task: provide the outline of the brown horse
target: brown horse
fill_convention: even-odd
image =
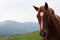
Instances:
[[[53,12],[55,11],[51,8],[47,6],[49,5],[45,2],[45,5],[40,7],[33,6],[37,12],[38,12],[37,17],[40,27],[40,33],[39,33],[43,38],[43,40],[60,40],[60,17]]]

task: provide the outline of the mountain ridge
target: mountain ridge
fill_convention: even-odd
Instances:
[[[7,36],[11,35],[22,34],[35,31],[39,29],[38,24],[34,22],[26,22],[22,23],[10,20],[6,20],[8,21],[1,22],[0,25],[0,36]]]

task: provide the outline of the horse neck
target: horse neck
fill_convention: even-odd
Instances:
[[[60,40],[60,39],[59,39],[55,36],[56,37],[47,37],[43,38],[43,40]]]
[[[60,18],[54,14],[53,16],[50,12],[49,16],[50,15],[52,22],[54,26],[59,28],[60,30],[60,22],[58,18]]]
[[[58,33],[53,37],[47,37],[47,40],[60,40],[60,21],[55,15],[51,15],[51,19],[53,24],[51,25],[54,25],[56,32],[53,33]]]

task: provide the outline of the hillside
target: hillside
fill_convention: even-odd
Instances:
[[[36,31],[34,32],[25,34],[17,36],[13,36],[9,37],[0,38],[0,40],[42,40],[41,35],[40,37],[38,31]]]
[[[35,22],[25,22],[23,23],[10,20],[7,20],[3,22],[0,22],[0,37],[3,36],[1,37],[7,36],[19,34],[25,34],[26,33],[35,31],[39,29],[39,27],[37,23]]]

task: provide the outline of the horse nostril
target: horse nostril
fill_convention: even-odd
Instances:
[[[43,37],[47,36],[46,35],[46,32],[44,31],[39,34]]]

